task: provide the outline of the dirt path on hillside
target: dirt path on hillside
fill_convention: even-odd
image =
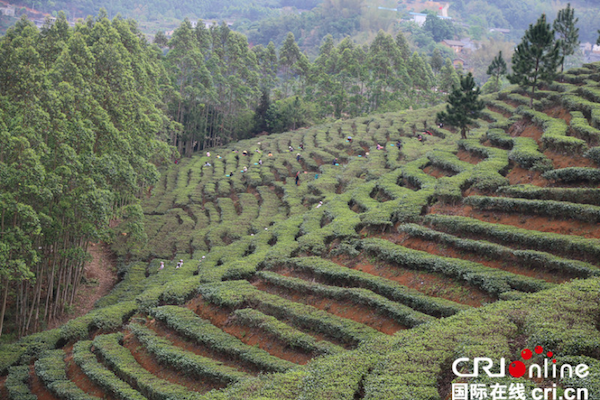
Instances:
[[[106,243],[91,243],[88,249],[89,254],[93,257],[92,262],[85,266],[85,270],[84,275],[87,283],[81,286],[74,300],[72,312],[57,319],[48,325],[48,329],[53,329],[62,325],[70,320],[86,314],[93,309],[95,302],[106,294],[108,294],[117,282],[117,275],[114,257]]]

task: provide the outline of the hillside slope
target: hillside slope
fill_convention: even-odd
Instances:
[[[531,110],[528,97],[514,87],[486,100],[487,110],[465,141],[455,131],[433,125],[438,108],[374,116],[245,141],[170,166],[143,205],[149,242],[145,249],[127,250],[126,241],[114,243],[114,250],[124,257],[129,250],[139,259],[122,269],[123,280],[92,312],[61,327],[2,348],[0,370],[7,376],[5,386],[11,399],[47,398],[182,399],[447,399],[453,378],[451,362],[459,356],[519,359],[521,349],[542,346],[563,362],[576,355],[593,369],[598,366],[600,276],[600,150],[600,63],[565,73],[563,81],[538,92]],[[591,398],[599,397],[596,371],[585,382],[563,381],[562,385],[587,387]],[[526,385],[549,386],[551,381],[520,381]]]

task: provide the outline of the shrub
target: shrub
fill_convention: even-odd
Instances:
[[[41,380],[49,391],[58,397],[70,400],[93,400],[98,398],[86,393],[76,385],[73,381],[69,380],[66,374],[66,366],[64,360],[65,354],[63,350],[53,350],[43,353],[35,363],[35,373]]]
[[[282,372],[297,366],[291,362],[274,357],[264,350],[244,343],[213,325],[210,322],[199,317],[192,310],[174,306],[163,306],[150,311],[151,315],[179,333],[199,344],[218,352],[235,358],[243,362],[249,363],[264,371],[273,372]],[[230,282],[226,282],[225,285],[228,286]],[[205,292],[202,288],[200,292]]]
[[[143,395],[134,389],[128,384],[119,378],[111,371],[98,361],[96,357],[91,351],[91,341],[78,341],[73,348],[73,358],[75,362],[82,370],[89,379],[116,398],[122,400],[142,400],[146,398]]]
[[[518,228],[508,225],[494,224],[466,217],[437,215],[429,215],[424,218],[424,222],[452,233],[472,235],[481,238],[487,238],[505,243],[513,243],[524,247],[553,253],[557,252],[581,258],[588,258],[592,260],[600,260],[600,241],[596,239],[588,239],[576,236],[556,234]]]
[[[284,323],[273,317],[251,308],[236,310],[233,314],[233,321],[238,324],[258,329],[283,342],[293,348],[298,348],[317,355],[332,354],[343,352],[344,348],[323,340],[318,341],[312,336],[304,333]]]
[[[22,366],[15,366],[10,368],[5,382],[5,386],[10,400],[37,400],[37,396],[32,393],[28,386],[29,376],[29,368],[26,364]]]
[[[376,310],[380,313],[393,319],[397,322],[407,327],[411,327],[434,320],[430,316],[417,312],[409,307],[399,304],[379,295],[378,295],[367,289],[357,288],[342,288],[314,283],[309,283],[301,279],[287,277],[268,271],[260,271],[257,275],[262,279],[276,286],[302,293],[303,294],[310,294],[333,299],[350,301],[354,303],[363,305]]]
[[[497,296],[504,292],[514,289],[527,292],[533,292],[550,288],[554,285],[541,280],[518,275],[509,272],[487,267],[481,264],[465,260],[435,256],[423,251],[414,250],[394,244],[382,239],[365,239],[359,243],[363,249],[374,254],[380,259],[398,264],[408,268],[440,273],[449,277],[465,281],[493,295]]]
[[[141,325],[135,324],[130,324],[129,328],[135,335],[138,340],[144,345],[146,350],[161,364],[179,371],[186,375],[191,374],[200,377],[205,377],[209,379],[224,383],[229,383],[238,381],[248,377],[248,374],[209,358],[197,355],[194,353],[180,348],[174,345],[168,340],[159,336],[152,330]]]
[[[549,171],[541,175],[545,178],[551,180],[559,181],[567,183],[576,182],[581,182],[581,181],[594,183],[596,182],[600,182],[600,169],[593,168],[575,167],[570,167]]]
[[[600,207],[572,203],[547,200],[537,200],[519,199],[499,197],[473,196],[464,199],[464,203],[478,209],[506,212],[515,212],[525,214],[536,214],[554,217],[577,219],[588,222],[596,222],[600,221]]]
[[[203,397],[198,393],[189,391],[186,387],[166,381],[157,377],[139,365],[129,350],[120,345],[123,336],[120,332],[115,334],[100,335],[95,338],[92,343],[96,353],[102,358],[103,362],[109,366],[119,378],[136,388],[147,398],[151,400],[167,400],[175,398],[181,398],[193,400],[199,400]]]

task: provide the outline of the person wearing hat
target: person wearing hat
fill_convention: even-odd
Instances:
[[[160,270],[164,269],[164,263],[162,260],[160,263],[159,271]]]
[[[180,260],[177,265],[176,268],[177,269],[178,269],[183,266],[183,259],[180,259]]]

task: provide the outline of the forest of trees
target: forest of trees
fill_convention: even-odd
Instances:
[[[0,335],[10,294],[10,306],[7,316],[14,322],[14,332],[19,336],[42,329],[49,321],[67,311],[81,282],[84,264],[90,257],[87,252],[88,243],[110,239],[109,220],[128,216],[127,232],[132,242],[144,240],[142,213],[136,198],[159,177],[156,166],[172,155],[165,139],[175,127],[164,111],[162,88],[169,83],[158,49],[148,44],[132,20],[115,19],[110,22],[103,13],[70,29],[64,16],[40,30],[23,18],[0,39]]]
[[[263,132],[272,133],[292,129],[329,118],[353,117],[379,111],[388,111],[426,106],[443,101],[443,94],[435,88],[449,89],[459,78],[450,61],[441,59],[439,65],[432,67],[429,62],[416,52],[411,54],[408,43],[401,32],[395,38],[381,30],[370,45],[359,46],[347,37],[336,45],[330,34],[323,39],[318,56],[312,63],[300,49],[292,33],[288,34],[278,52],[272,42],[265,46],[260,45],[250,48],[246,37],[229,29],[225,24],[208,28],[199,22],[194,30],[187,19],[175,32],[166,45],[168,49],[165,61],[174,89],[168,99],[169,115],[184,127],[182,132],[172,134],[171,143],[176,144],[181,154],[189,155],[195,151],[248,137]]]

